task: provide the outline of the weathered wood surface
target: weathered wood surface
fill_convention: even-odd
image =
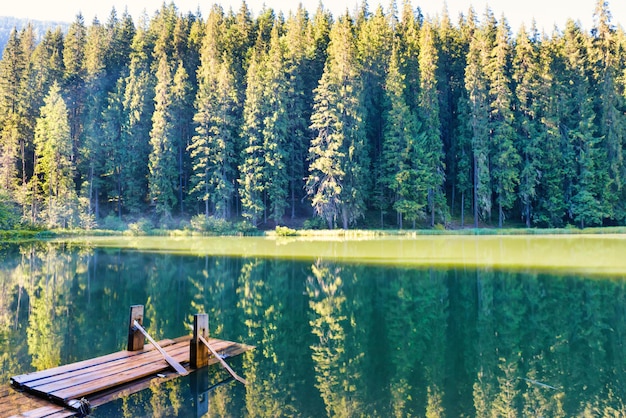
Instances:
[[[9,386],[0,387],[0,417],[18,417],[41,418],[45,417],[56,418],[75,416],[75,411],[51,403],[38,397],[17,391]]]
[[[0,402],[0,417],[19,414],[28,414],[16,416],[40,417],[49,416],[54,417],[71,416],[76,412],[63,408],[73,400],[85,398],[95,407],[110,401],[139,391],[149,386],[153,379],[169,380],[178,376],[152,344],[146,344],[143,349],[135,351],[121,351],[100,357],[37,372],[16,376],[11,379],[13,398],[4,405]],[[159,341],[159,345],[174,359],[189,369],[190,345],[190,335],[172,340]],[[212,348],[225,357],[236,356],[252,348],[243,344],[210,338],[209,342]],[[32,394],[55,404],[36,399],[36,404],[22,408],[16,408],[22,399],[33,398]],[[43,415],[44,411],[34,413],[37,408],[47,407],[65,413],[65,415]],[[218,359],[211,357],[208,364],[218,363]]]

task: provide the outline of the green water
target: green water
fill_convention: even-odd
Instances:
[[[254,345],[258,348],[228,362],[249,381],[248,387],[232,382],[207,390],[229,376],[217,366],[95,409],[93,417],[200,416],[208,409],[210,416],[547,416],[622,416],[626,415],[626,269],[619,271],[619,248],[626,245],[616,237],[588,251],[580,241],[561,245],[577,264],[549,270],[545,260],[535,263],[503,260],[515,252],[526,261],[533,257],[525,248],[556,258],[558,240],[548,245],[537,240],[540,251],[527,239],[516,251],[500,240],[492,250],[479,242],[448,241],[488,258],[479,262],[474,258],[458,259],[434,250],[432,257],[451,261],[428,263],[426,251],[410,240],[381,241],[367,240],[371,254],[352,241],[312,244],[311,256],[291,250],[276,255],[275,248],[292,244],[240,239],[240,254],[212,252],[201,240],[179,241],[174,251],[163,237],[159,242],[139,239],[117,245],[92,241],[90,245],[55,243],[5,245],[0,251],[0,363],[3,383],[14,375],[109,353],[124,348],[129,305],[145,304],[145,326],[156,339],[187,334],[193,313],[209,313],[211,335]],[[587,269],[579,258],[584,254],[603,254],[604,264],[590,256]],[[427,245],[433,248],[446,247],[436,240]],[[237,243],[223,241],[222,249]]]

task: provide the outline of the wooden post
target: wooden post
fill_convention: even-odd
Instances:
[[[133,305],[130,309],[130,316],[128,334],[128,338],[127,351],[135,351],[143,349],[145,340],[143,333],[139,330],[135,328],[133,324],[135,320],[141,325],[143,324],[144,309],[144,305]]]
[[[209,383],[208,381],[209,373],[205,371],[201,372],[193,373],[190,376],[190,384],[191,392],[193,396],[192,403],[196,412],[196,418],[204,417],[209,411]]]
[[[190,342],[190,366],[193,368],[200,368],[208,365],[209,355],[208,349],[199,338],[199,335],[206,339],[208,338],[208,314],[196,314],[194,317],[193,336]]]

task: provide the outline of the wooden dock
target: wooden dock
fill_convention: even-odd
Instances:
[[[55,418],[87,415],[89,410],[110,401],[146,389],[155,379],[160,383],[188,373],[198,368],[224,361],[223,358],[233,357],[253,348],[244,344],[207,337],[208,318],[202,313],[194,321],[194,335],[160,341],[144,345],[143,340],[137,336],[137,327],[129,327],[128,349],[99,357],[45,370],[12,377],[10,382],[13,389],[0,390],[0,416],[33,417],[50,417]],[[131,310],[131,324],[138,319],[143,319],[143,307],[134,306]],[[219,358],[210,355],[211,350],[219,353]],[[202,340],[211,345],[209,349]]]

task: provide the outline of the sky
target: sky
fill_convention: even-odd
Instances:
[[[466,13],[471,5],[481,17],[488,4],[498,21],[503,14],[514,32],[524,23],[528,28],[534,18],[540,31],[552,32],[555,25],[563,29],[568,18],[579,21],[585,30],[590,30],[593,25],[593,12],[597,0],[447,0],[447,7],[453,22],[457,21],[458,13]],[[67,22],[72,22],[79,11],[83,14],[86,23],[90,24],[96,15],[101,21],[106,21],[112,8],[115,7],[119,16],[126,8],[136,21],[145,10],[150,18],[164,4],[162,0],[5,0],[0,8],[0,16]],[[236,11],[241,5],[241,0],[173,0],[180,12],[185,12],[201,10],[203,16],[207,17],[212,4],[219,3],[226,10],[231,8]],[[297,8],[298,1],[278,0],[246,0],[255,17],[262,9],[264,4],[287,15],[289,11]],[[361,0],[321,0],[325,8],[331,11],[336,18],[347,10],[353,12]],[[431,17],[442,13],[444,1],[438,0],[412,0],[413,7],[420,7],[424,14]],[[612,14],[614,24],[626,27],[626,0],[609,0],[609,8]],[[386,11],[391,0],[368,0],[370,10],[374,11],[380,3]],[[313,14],[317,8],[320,0],[301,0],[302,5]],[[396,0],[400,10],[404,0]]]

